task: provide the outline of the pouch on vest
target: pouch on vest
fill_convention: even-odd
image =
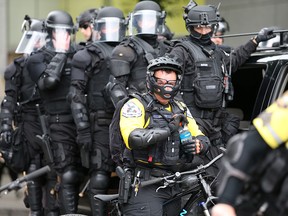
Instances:
[[[219,76],[213,75],[206,75],[202,76],[198,76],[195,80],[194,83],[195,99],[195,103],[198,107],[203,108],[219,108],[222,106],[223,88],[222,80]]]

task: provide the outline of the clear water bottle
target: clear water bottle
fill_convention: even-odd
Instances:
[[[191,141],[193,139],[191,134],[187,126],[187,125],[182,126],[184,127],[180,127],[179,132],[180,139],[181,143],[186,143],[190,140]]]

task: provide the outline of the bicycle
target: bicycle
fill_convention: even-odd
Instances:
[[[33,180],[33,179],[45,174],[51,171],[51,170],[50,166],[47,165],[43,167],[22,177],[16,179],[16,180],[9,183],[0,187],[0,196],[3,191],[4,193],[5,194],[13,190],[18,190],[25,186],[29,181]]]
[[[210,161],[210,162],[204,165],[200,165],[195,169],[187,171],[181,172],[177,172],[169,176],[153,178],[153,179],[141,182],[140,188],[154,184],[164,183],[156,189],[158,190],[176,184],[186,184],[191,185],[189,189],[181,192],[176,195],[164,203],[165,205],[178,199],[180,199],[189,194],[189,199],[185,202],[178,215],[183,216],[210,216],[209,209],[211,206],[215,205],[216,196],[214,196],[211,187],[211,185],[216,182],[217,176],[212,180],[210,184],[206,181],[208,176],[205,176],[206,170],[223,156],[223,153],[221,153]],[[99,194],[94,196],[95,199],[99,199],[105,202],[110,203],[113,207],[109,214],[109,215],[122,216],[121,207],[118,201],[119,194]],[[132,188],[135,187],[132,183]]]

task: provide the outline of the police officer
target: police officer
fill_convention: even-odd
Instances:
[[[158,39],[161,40],[172,40],[174,35],[173,31],[172,33],[169,27],[165,24],[164,29],[164,31],[158,34]]]
[[[48,35],[45,47],[33,55],[28,58],[27,67],[31,77],[39,89],[47,117],[47,123],[49,126],[49,133],[51,140],[52,150],[54,162],[53,167],[59,177],[60,183],[58,194],[58,198],[60,203],[60,214],[76,213],[78,204],[78,193],[82,175],[80,171],[81,167],[79,150],[76,141],[76,127],[73,122],[73,118],[69,104],[66,98],[70,87],[71,73],[71,61],[75,51],[73,36],[75,33],[75,29],[72,18],[67,12],[59,10],[54,10],[49,13],[45,21],[45,29]]]
[[[217,205],[212,210],[212,216],[232,216],[251,215],[279,215],[283,216],[288,214],[288,203],[287,199],[288,187],[288,175],[287,171],[288,157],[287,143],[288,139],[288,129],[287,125],[288,119],[288,91],[256,118],[252,121],[255,128],[245,133],[237,135],[230,140],[228,144],[227,154],[223,160],[222,180],[218,187],[219,200]],[[243,193],[250,191],[246,189],[251,189],[252,193],[249,198],[244,200]],[[260,177],[255,179],[260,172]],[[255,191],[255,183],[257,190]]]
[[[114,111],[114,107],[110,99],[105,93],[105,87],[108,82],[110,71],[109,61],[113,48],[124,38],[127,24],[122,11],[114,7],[105,7],[100,9],[94,24],[94,30],[96,34],[93,43],[87,45],[85,49],[79,51],[74,55],[72,63],[72,81],[68,99],[70,101],[74,119],[77,127],[77,140],[79,147],[88,153],[90,157],[86,156],[85,152],[81,156],[83,160],[83,166],[90,167],[89,172],[90,179],[89,190],[90,203],[93,215],[98,216],[107,214],[105,206],[103,202],[94,199],[94,195],[101,193],[107,193],[111,173],[114,169],[114,164],[111,158],[109,148],[109,127]]]
[[[219,21],[217,25],[216,24],[214,28],[213,37],[211,39],[215,44],[219,45],[223,45],[224,39],[216,36],[222,36],[228,31],[229,31],[230,27],[229,29],[229,24],[222,16],[221,18],[220,16]]]
[[[92,42],[93,32],[93,25],[94,19],[96,19],[98,13],[98,9],[94,8],[93,8],[86,10],[79,15],[76,19],[77,25],[84,37],[86,42],[82,43],[85,45],[88,42]]]
[[[27,143],[29,155],[29,160],[27,164],[23,164],[23,171],[30,173],[43,166],[48,162],[43,160],[43,151],[41,145],[41,141],[35,135],[42,135],[41,127],[39,121],[39,117],[37,113],[36,103],[42,111],[43,110],[42,103],[38,91],[30,77],[26,66],[26,62],[29,55],[42,47],[45,43],[45,39],[46,35],[43,31],[43,20],[33,19],[26,15],[22,27],[23,35],[15,52],[18,54],[23,54],[22,56],[17,58],[7,67],[4,75],[5,79],[5,95],[1,105],[1,138],[12,145],[11,138],[13,141],[16,137],[12,137],[13,125],[19,128],[21,141]],[[42,189],[49,191],[55,187],[56,181],[56,174],[51,172],[46,177],[46,181],[42,178],[38,178],[28,182],[27,189],[28,195],[24,201],[27,207],[30,207],[30,216],[39,216],[44,214],[44,207],[42,204]],[[46,212],[49,215],[58,215],[58,211],[54,196],[49,193],[44,197]],[[23,155],[17,155],[20,156],[27,157]],[[23,154],[24,152],[19,153]]]
[[[199,129],[195,121],[186,107],[185,104],[174,99],[179,89],[182,78],[182,67],[175,59],[170,56],[163,56],[150,61],[147,74],[147,81],[148,93],[144,93],[139,97],[133,98],[127,101],[121,109],[120,122],[120,128],[122,136],[126,146],[124,151],[131,152],[131,154],[123,153],[124,157],[123,162],[127,169],[131,169],[135,176],[140,178],[140,182],[154,177],[166,175],[172,172],[182,170],[185,163],[191,162],[194,154],[205,154],[209,145],[209,140]],[[123,205],[123,215],[163,215],[163,203],[180,191],[178,187],[169,187],[156,192],[158,185],[152,185],[140,189],[139,192],[133,191],[127,203]],[[187,125],[189,130],[194,137],[187,142],[180,143],[179,133],[180,125]],[[174,208],[167,213],[175,216],[180,206],[180,201],[173,203]],[[152,112],[149,114],[145,111],[145,107]],[[130,154],[132,158],[124,158]],[[131,161],[129,164],[124,161]]]
[[[181,88],[181,93],[184,101],[190,110],[193,116],[204,132],[209,138],[213,146],[224,145],[231,136],[238,132],[239,120],[237,116],[230,114],[225,110],[226,105],[233,97],[233,92],[232,85],[230,81],[230,70],[233,72],[242,64],[247,60],[251,53],[255,51],[259,42],[267,40],[275,36],[272,30],[264,28],[259,32],[257,36],[250,40],[244,45],[237,48],[230,56],[212,42],[211,37],[213,33],[214,26],[219,22],[219,13],[216,7],[209,5],[198,5],[192,1],[185,7],[185,12],[183,16],[185,22],[186,28],[190,34],[182,40],[176,43],[170,54],[176,55],[181,60],[185,71]]]
[[[146,69],[149,60],[162,55],[169,51],[171,45],[157,39],[158,33],[164,32],[165,12],[161,10],[159,5],[152,1],[142,1],[137,3],[133,11],[130,15],[128,30],[130,37],[120,43],[113,51],[111,59],[111,70],[112,76],[108,85],[107,84],[107,89],[114,105],[116,105],[119,101],[130,93],[135,92],[145,92],[146,90],[145,78],[146,74]]]

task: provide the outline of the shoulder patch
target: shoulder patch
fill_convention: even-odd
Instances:
[[[131,101],[131,100],[124,104],[124,105],[122,109],[122,116],[129,118],[134,117],[140,117],[142,116],[142,112],[140,108],[133,102],[135,101]]]

